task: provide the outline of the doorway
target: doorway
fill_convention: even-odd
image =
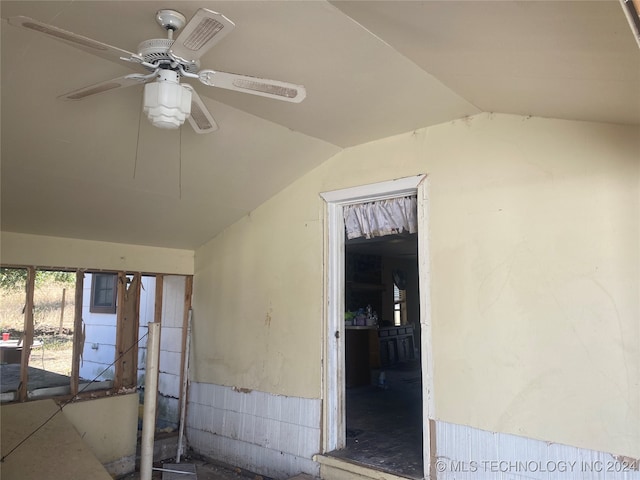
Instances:
[[[427,224],[427,188],[423,175],[321,194],[327,203],[328,223],[327,287],[328,301],[325,352],[325,450],[330,456],[358,463],[370,468],[413,478],[424,478],[430,470],[430,438],[429,419],[433,418],[430,313],[429,302]],[[343,210],[351,205],[417,195],[419,233],[359,241],[346,240]],[[377,288],[371,282],[348,279],[357,263],[358,277],[380,275]],[[400,277],[411,278],[410,284],[402,285]]]
[[[346,448],[337,451],[332,455],[404,477],[419,479],[423,477],[422,439],[422,402],[421,383],[418,263],[417,256],[418,248],[417,233],[391,235],[367,239],[361,238],[345,241],[345,311],[354,314],[354,320],[345,320]],[[373,322],[367,318],[369,305]]]

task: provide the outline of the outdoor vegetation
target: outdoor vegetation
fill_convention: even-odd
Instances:
[[[72,360],[72,348],[75,302],[75,273],[59,271],[36,271],[33,315],[34,323],[34,345],[29,362],[29,366],[64,375],[70,375]],[[10,340],[20,341],[23,337],[25,316],[27,269],[0,268],[0,327],[3,333],[9,333]]]

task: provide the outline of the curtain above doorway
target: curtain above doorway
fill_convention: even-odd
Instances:
[[[345,206],[343,210],[347,238],[352,239],[361,237],[370,238],[396,234],[405,232],[412,233],[417,233],[417,195],[407,196],[381,200],[373,202],[349,205]]]

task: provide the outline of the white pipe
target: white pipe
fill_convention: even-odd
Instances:
[[[197,473],[181,471],[177,470],[168,469],[160,468],[155,468],[154,466],[153,471],[158,471],[171,473],[189,475],[197,475]]]
[[[160,323],[156,322],[148,322],[147,352],[145,378],[145,385],[143,415],[143,425],[141,443],[140,480],[151,480],[152,476],[154,441],[155,426],[158,376],[159,358]]]
[[[180,463],[182,452],[183,454],[183,446],[185,425],[186,407],[186,403],[188,380],[190,348],[191,335],[192,309],[190,308],[188,313],[187,330],[185,350],[182,387],[181,396],[180,418],[180,422],[178,444],[176,459],[176,463]]]

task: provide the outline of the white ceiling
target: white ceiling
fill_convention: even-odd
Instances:
[[[290,183],[346,147],[483,112],[497,112],[580,120],[640,125],[640,52],[618,0],[600,1],[319,1],[129,1],[1,2],[2,30],[2,218],[2,230],[56,236],[191,249],[198,247]],[[308,97],[299,105],[199,85],[195,86],[221,128],[217,132],[198,136],[187,125],[180,131],[158,130],[141,115],[141,86],[110,92],[73,103],[55,99],[59,94],[132,72],[127,63],[105,60],[40,34],[7,24],[6,18],[20,14],[133,52],[144,39],[165,37],[153,16],[161,8],[176,8],[189,18],[200,6],[221,12],[234,21],[237,28],[201,59],[202,67],[304,84]]]

